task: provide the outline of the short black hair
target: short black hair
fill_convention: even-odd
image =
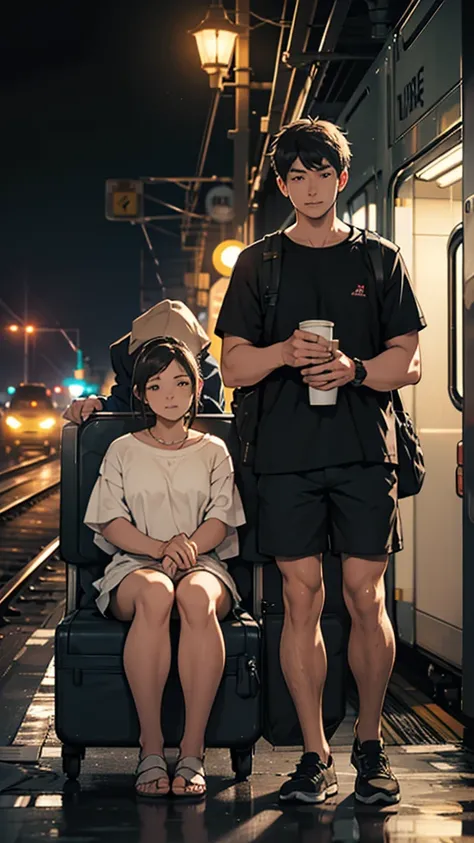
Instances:
[[[190,428],[195,419],[198,407],[200,371],[198,363],[187,345],[182,341],[169,337],[161,337],[146,342],[141,348],[134,364],[132,379],[132,395],[135,387],[140,400],[143,420],[147,421],[146,414],[152,412],[145,402],[146,386],[150,378],[166,370],[174,359],[184,369],[191,382],[192,400],[190,408],[185,418],[186,425]]]
[[[272,167],[277,175],[286,182],[290,168],[298,157],[306,169],[320,169],[324,167],[323,158],[335,169],[339,178],[344,169],[349,169],[351,157],[350,146],[344,133],[336,124],[323,120],[308,118],[292,122],[283,127],[273,138],[269,153]]]

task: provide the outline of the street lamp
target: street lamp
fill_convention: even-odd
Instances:
[[[23,379],[24,383],[27,383],[29,374],[28,367],[28,345],[29,335],[32,335],[35,331],[35,327],[31,325],[27,325],[23,327],[24,335],[24,358],[23,375]],[[18,333],[20,329],[17,324],[10,324],[9,327],[9,331],[13,333]]]
[[[76,364],[75,377],[82,379],[84,375],[82,351],[80,347],[80,333],[78,328],[66,328],[68,329],[58,328],[36,327],[28,324],[22,327],[24,334],[24,367],[23,382],[28,383],[28,343],[29,335],[36,333],[61,333],[76,354]],[[19,333],[20,327],[16,324],[12,324],[8,326],[8,330],[13,333]],[[76,344],[74,344],[67,333],[76,332]]]
[[[209,75],[210,88],[223,88],[224,84],[235,87],[235,129],[229,130],[228,135],[234,142],[233,178],[235,235],[238,240],[248,241],[248,233],[246,229],[248,202],[249,167],[248,163],[249,137],[250,61],[249,50],[250,24],[250,0],[235,0],[236,24],[232,23],[228,18],[220,0],[212,0],[205,19],[192,33],[196,39],[202,67]],[[224,83],[223,79],[227,74],[235,45],[236,50],[235,61],[235,83]]]
[[[235,44],[240,28],[228,18],[220,0],[215,0],[209,8],[205,18],[191,33],[195,37],[200,58],[202,69],[209,74],[210,88],[222,88],[223,78],[227,75]]]

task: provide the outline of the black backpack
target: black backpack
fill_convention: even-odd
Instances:
[[[240,550],[240,556],[245,560],[251,562],[261,562],[271,561],[271,557],[259,552],[257,538],[258,500],[258,479],[253,469],[258,425],[260,414],[262,395],[260,384],[248,387],[239,387],[234,390],[231,408],[234,415],[234,427],[240,446],[240,460],[234,464],[235,478],[244,506],[246,523],[238,529]],[[282,247],[282,231],[277,231],[264,237],[264,247],[261,265],[258,274],[258,282],[262,311],[264,315],[263,341],[267,345],[272,344],[272,336],[280,278]]]
[[[425,477],[426,472],[422,447],[411,417],[405,409],[398,390],[392,390],[391,396],[396,425],[398,464],[397,470],[398,478],[398,495],[400,499],[417,495],[421,490]],[[377,308],[373,318],[379,335],[380,318],[381,296],[383,290],[384,272],[380,238],[376,233],[363,231],[363,240],[376,286],[376,295],[375,300]]]
[[[263,562],[270,559],[258,551],[257,536],[258,501],[258,479],[253,470],[258,426],[261,411],[262,391],[259,384],[234,389],[232,405],[236,432],[240,445],[240,461],[235,466],[236,482],[244,504],[247,522],[239,531],[241,556],[248,561]],[[410,416],[404,407],[398,390],[393,390],[391,396],[395,416],[398,454],[398,497],[403,498],[418,494],[423,484],[425,474],[424,459],[420,441]],[[282,231],[277,231],[264,237],[264,246],[261,266],[258,275],[259,292],[264,320],[263,345],[271,345],[280,279],[282,250]],[[381,240],[376,233],[362,230],[362,239],[370,270],[375,282],[374,310],[373,318],[379,334],[381,293],[383,288],[384,274]]]

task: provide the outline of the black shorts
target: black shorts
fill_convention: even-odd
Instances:
[[[320,554],[330,550],[334,553],[364,556],[388,554],[402,549],[402,538],[397,493],[397,470],[392,464],[353,464],[290,474],[260,475],[258,482],[259,500],[259,522],[258,527],[259,549],[262,553],[279,557],[300,557]]]

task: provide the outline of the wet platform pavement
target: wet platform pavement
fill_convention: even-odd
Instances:
[[[349,764],[349,746],[338,747],[334,752],[340,787],[340,793],[322,806],[278,807],[277,793],[284,774],[292,768],[298,756],[296,751],[273,751],[261,742],[255,757],[255,771],[249,781],[236,784],[231,777],[227,751],[210,750],[206,761],[209,792],[205,804],[183,804],[171,799],[150,803],[137,802],[132,789],[136,752],[128,750],[92,750],[88,752],[79,784],[65,783],[58,758],[43,758],[31,777],[0,795],[0,838],[5,843],[20,843],[44,840],[93,841],[133,841],[140,843],[244,843],[248,841],[322,843],[333,841],[441,841],[474,839],[474,762],[462,749],[444,747],[392,748],[390,754],[393,768],[401,782],[402,800],[399,806],[380,809],[355,806],[352,794],[354,774]]]
[[[355,772],[349,763],[355,714],[351,708],[331,742],[340,791],[322,806],[279,806],[278,790],[302,752],[298,747],[274,749],[262,739],[257,745],[252,776],[247,782],[234,782],[228,749],[207,751],[208,797],[202,804],[184,803],[172,798],[151,802],[137,801],[133,788],[138,750],[127,748],[88,748],[78,782],[67,781],[62,771],[61,747],[54,730],[54,671],[53,652],[54,630],[63,610],[59,606],[44,628],[29,633],[0,683],[0,843],[36,843],[47,840],[63,840],[69,843],[195,843],[290,843],[327,843],[401,841],[474,841],[474,755],[457,742],[415,745],[391,745],[389,732],[384,733],[393,769],[401,784],[401,804],[380,809],[356,804],[353,795]],[[12,652],[7,632],[15,627],[4,628],[3,651]]]
[[[10,763],[8,768],[23,778],[0,793],[0,840],[4,843],[28,843],[47,840],[88,841],[159,843],[244,843],[257,840],[263,843],[357,841],[372,843],[387,841],[458,841],[474,839],[474,756],[456,744],[388,747],[392,767],[401,784],[402,798],[400,805],[380,809],[357,805],[353,799],[354,772],[349,762],[354,714],[350,713],[333,738],[332,745],[339,782],[339,793],[321,806],[278,806],[278,789],[299,758],[300,750],[296,748],[275,750],[262,739],[257,746],[252,777],[247,781],[236,783],[231,772],[228,750],[211,750],[207,752],[208,795],[205,803],[187,804],[172,798],[151,802],[137,801],[133,788],[137,751],[130,749],[88,749],[78,782],[67,782],[61,770],[60,748],[52,723],[52,688],[47,685],[37,693],[13,747],[25,756],[28,748],[35,750],[33,725],[43,731],[44,740],[36,764]],[[51,680],[52,664],[45,679]],[[44,736],[44,724],[47,720],[49,728]],[[0,773],[6,766],[0,762]]]

